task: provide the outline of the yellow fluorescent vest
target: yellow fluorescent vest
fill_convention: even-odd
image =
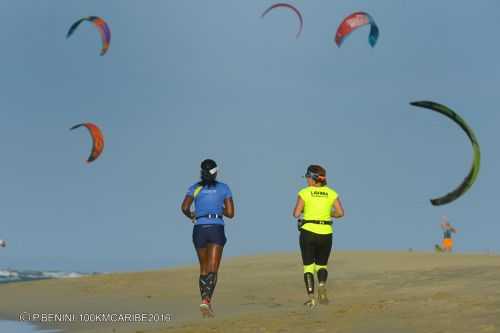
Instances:
[[[303,218],[305,220],[326,221],[330,221],[332,208],[334,203],[338,197],[338,194],[332,189],[327,186],[323,186],[321,187],[307,187],[301,190],[297,195],[304,201]],[[331,225],[324,225],[309,223],[302,225],[302,229],[319,234],[329,234],[333,233],[333,229]]]

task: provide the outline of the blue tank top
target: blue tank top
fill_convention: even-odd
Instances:
[[[199,190],[196,190],[201,187],[197,182],[188,188],[187,195],[194,197],[195,212],[196,216],[202,216],[210,214],[214,214],[223,215],[224,203],[224,199],[232,197],[232,193],[229,187],[225,184],[217,181],[214,186],[209,187],[205,186]],[[215,224],[224,225],[224,222],[222,218],[212,219],[214,218],[201,217],[203,218],[196,219],[196,225],[211,224]]]

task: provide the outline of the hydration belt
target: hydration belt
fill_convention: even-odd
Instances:
[[[219,214],[207,214],[205,215],[197,216],[196,219],[204,218],[213,219],[222,219],[223,217],[223,215]]]
[[[332,225],[332,221],[328,221],[310,220],[305,220],[301,219],[300,221],[299,219],[299,224],[302,225],[307,224],[305,223],[310,223],[324,225]]]

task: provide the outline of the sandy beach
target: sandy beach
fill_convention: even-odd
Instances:
[[[54,318],[43,327],[63,329],[67,332],[121,332],[128,333],[199,332],[309,332],[398,333],[424,332],[429,333],[481,333],[500,332],[500,257],[492,255],[441,254],[409,252],[344,252],[335,254],[330,263],[329,293],[331,301],[330,305],[308,310],[302,305],[305,299],[301,262],[298,254],[274,254],[226,259],[223,263],[214,300],[215,319],[201,319],[199,313],[198,270],[197,266],[136,273],[111,274],[81,278],[6,284],[0,286],[0,319],[18,320],[19,314],[74,314],[74,322],[57,322]],[[165,314],[164,321],[138,323],[81,321],[79,315],[104,314],[147,314],[146,320],[155,319],[148,314]],[[39,320],[31,323],[41,324]]]

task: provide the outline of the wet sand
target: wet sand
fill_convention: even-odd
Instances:
[[[146,272],[113,274],[72,279],[41,281],[0,285],[0,318],[18,320],[19,313],[60,314],[75,314],[75,322],[47,322],[43,327],[63,329],[68,332],[102,333],[106,332],[143,333],[196,332],[295,332],[410,333],[414,332],[437,333],[481,333],[500,332],[500,256],[396,252],[344,252],[335,254],[329,265],[330,275],[328,287],[331,303],[308,311],[303,305],[305,298],[301,261],[298,254],[275,254],[227,259],[223,262],[214,299],[215,319],[202,319],[199,313],[198,268],[194,266]],[[171,320],[165,315],[165,321],[140,323],[80,322],[79,314],[102,314],[171,314]]]

